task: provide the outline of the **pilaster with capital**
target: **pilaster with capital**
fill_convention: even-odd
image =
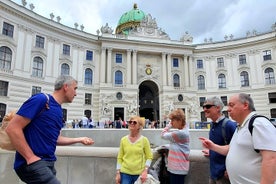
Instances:
[[[168,73],[167,78],[168,82],[168,86],[172,86],[172,76],[170,75],[172,75],[171,71],[172,63],[171,59],[171,55],[170,52],[167,56],[167,69]]]
[[[167,70],[166,63],[166,53],[163,52],[162,55],[162,75],[163,73],[162,77],[163,81],[163,86],[166,86],[167,84],[167,72],[166,68]]]
[[[100,81],[101,83],[105,83],[106,81],[105,74],[106,76],[106,49],[104,46],[101,51],[101,55],[100,68],[101,73],[100,76]]]
[[[133,50],[132,62],[133,64],[132,65],[133,69],[132,74],[132,80],[133,78],[132,84],[137,84],[137,73],[138,75],[137,70],[137,50]]]
[[[131,51],[129,48],[127,51],[127,72],[126,70],[127,74],[127,79],[126,80],[127,84],[131,84],[131,77],[132,79],[131,74],[132,76],[131,67]]]
[[[112,48],[108,48],[107,61],[107,83],[112,83],[111,79],[112,71],[111,73],[112,63],[112,58],[111,60],[112,52]]]
[[[194,58],[190,55],[189,57],[188,55],[188,60],[187,60],[189,71],[187,72],[188,74],[188,76],[193,76],[191,75],[195,73],[195,68],[193,67],[194,65]],[[188,77],[189,81],[190,87],[192,87],[194,83],[194,77]]]
[[[184,74],[184,83],[185,81],[184,85],[185,89],[187,87],[189,87],[189,73],[188,62],[188,58],[186,57],[189,57],[184,55],[183,57],[184,63],[184,70],[183,68]]]

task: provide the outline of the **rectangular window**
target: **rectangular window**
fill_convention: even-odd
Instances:
[[[197,60],[197,69],[202,69],[203,67],[203,60]]]
[[[173,67],[179,67],[179,62],[178,58],[173,58]]]
[[[38,93],[41,93],[41,87],[36,86],[32,86],[32,95],[34,95]]]
[[[85,93],[85,104],[87,105],[91,105],[92,103],[92,94],[90,93]]]
[[[221,99],[224,105],[227,106],[227,96],[221,96]]]
[[[70,56],[70,46],[65,44],[63,44],[63,54],[66,55]]]
[[[13,38],[14,26],[8,23],[4,22],[3,25],[2,34],[10,37]]]
[[[276,103],[276,92],[272,93],[268,93],[269,103]]]
[[[263,51],[263,57],[264,61],[271,60],[271,50],[267,50]]]
[[[202,107],[206,99],[206,97],[199,97],[199,102],[201,107]]]
[[[115,60],[116,58],[116,63],[122,63],[122,54],[118,54],[117,52],[116,56]]]
[[[0,96],[7,96],[8,89],[8,85],[9,83],[5,81],[0,81]]]
[[[217,58],[217,64],[218,68],[223,68],[224,66],[224,60],[221,56],[221,58]]]
[[[45,38],[37,35],[36,38],[36,47],[40,48],[44,48],[44,46]]]
[[[246,64],[246,55],[244,54],[240,55],[239,56],[239,64],[241,65]]]
[[[93,51],[87,50],[86,53],[86,60],[88,61],[92,61],[93,59]]]

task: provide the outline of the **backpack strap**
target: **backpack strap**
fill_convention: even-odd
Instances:
[[[49,96],[49,95],[45,93],[42,93],[46,96],[47,100],[45,106],[47,110],[50,109],[49,104],[49,99],[50,101]]]
[[[229,120],[226,116],[223,120],[221,129],[222,131],[222,135],[224,140],[224,144],[227,145],[228,145],[228,141],[227,141],[225,128],[228,120]]]
[[[253,126],[254,128],[253,124],[255,119],[259,117],[263,117],[269,120],[266,116],[256,114],[252,116],[249,121],[248,126],[249,131],[252,137],[253,130]],[[258,153],[261,152],[257,149],[253,149]]]

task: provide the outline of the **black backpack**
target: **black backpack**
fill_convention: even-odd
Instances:
[[[251,134],[252,136],[253,130],[253,126],[254,128],[253,124],[254,120],[258,117],[263,117],[269,120],[276,129],[276,125],[271,122],[266,116],[260,115],[259,115],[256,114],[252,116],[249,121],[248,126],[249,131]],[[257,149],[254,150],[258,153],[259,153],[259,150]]]

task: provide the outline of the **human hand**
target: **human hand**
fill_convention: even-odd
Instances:
[[[147,179],[147,170],[145,169],[141,174],[140,178],[142,183],[144,183]]]
[[[116,184],[120,184],[121,180],[120,175],[120,173],[117,173],[115,178]]]
[[[202,152],[205,157],[209,157],[209,150],[208,149],[204,149],[203,151],[202,149]]]
[[[94,144],[94,140],[88,137],[81,137],[81,143],[85,145],[90,145]]]
[[[31,157],[29,158],[31,159],[26,160],[27,164],[28,165],[29,165],[40,160],[41,160],[41,158],[35,155]]]
[[[199,137],[199,138],[202,142],[203,147],[204,147],[208,149],[213,148],[211,147],[215,144],[210,140],[208,139],[203,137]]]

